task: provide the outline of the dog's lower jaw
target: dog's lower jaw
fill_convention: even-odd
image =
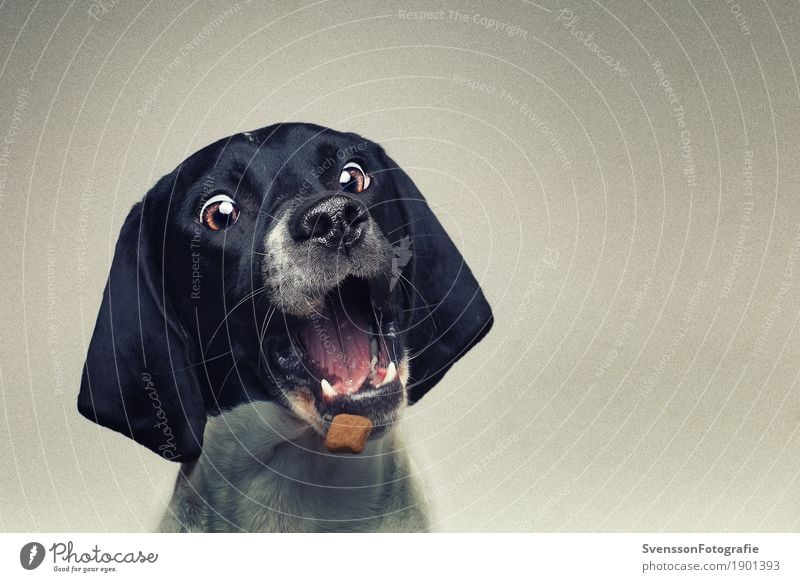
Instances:
[[[368,442],[366,450],[359,456],[334,455],[326,451],[318,432],[281,406],[270,401],[243,405],[210,420],[206,429],[203,453],[197,463],[184,465],[178,477],[174,493],[160,526],[161,531],[217,531],[304,532],[347,531],[379,532],[428,530],[428,521],[420,488],[414,477],[411,461],[393,428]]]
[[[330,418],[323,420],[320,413],[317,409],[313,392],[309,387],[305,386],[303,389],[281,392],[280,397],[295,416],[314,428],[320,436],[324,436]],[[407,404],[407,394],[406,389],[410,375],[409,360],[409,354],[405,352],[396,366],[397,377],[402,395],[402,400],[400,406],[388,413],[382,413],[380,418],[374,418],[370,419],[376,427],[376,435],[389,431],[402,414]]]

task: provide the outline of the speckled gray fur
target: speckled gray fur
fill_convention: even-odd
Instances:
[[[348,276],[368,278],[380,275],[391,268],[392,250],[376,223],[371,220],[365,223],[362,243],[349,254],[338,254],[334,258],[318,252],[319,243],[314,241],[297,242],[292,240],[288,233],[286,215],[273,226],[264,242],[265,258],[262,274],[266,283],[272,304],[279,306],[283,312],[306,317],[320,309],[325,295]]]
[[[399,442],[394,428],[370,443],[361,455],[333,455],[325,450],[321,437],[309,424],[292,416],[287,410],[270,401],[242,405],[210,420],[206,428],[203,453],[196,462],[182,465],[173,496],[159,528],[165,532],[209,531],[214,532],[419,532],[428,530],[428,520],[411,460]]]

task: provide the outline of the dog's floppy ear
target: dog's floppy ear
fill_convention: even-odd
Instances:
[[[395,244],[395,259],[401,263],[408,259],[408,265],[396,271],[407,280],[400,283],[408,299],[411,317],[407,325],[406,344],[412,355],[408,393],[410,403],[414,403],[440,381],[449,368],[487,334],[493,323],[492,311],[468,265],[412,180],[396,163],[389,159],[391,177],[394,182],[397,197],[403,210],[406,234],[409,238],[410,248],[402,240]]]
[[[163,284],[164,231],[167,221],[164,201],[171,195],[167,180],[163,179],[130,212],[122,227],[83,371],[78,403],[78,410],[90,420],[124,434],[169,460],[188,461],[200,456],[206,413],[198,382],[191,366],[189,340],[182,328]]]

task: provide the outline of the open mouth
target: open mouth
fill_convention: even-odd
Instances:
[[[376,395],[388,390],[400,391],[398,369],[402,352],[391,307],[385,297],[387,293],[380,281],[348,277],[339,285],[330,291],[311,316],[299,322],[293,334],[295,350],[311,381],[312,389],[323,403],[332,405]]]

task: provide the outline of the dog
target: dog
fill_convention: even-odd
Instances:
[[[162,531],[234,531],[307,532],[336,531],[428,531],[429,521],[417,473],[394,428],[405,406],[419,401],[492,328],[493,314],[475,277],[410,177],[377,144],[360,136],[305,123],[283,123],[229,136],[199,150],[164,177],[131,210],[121,229],[82,375],[77,410],[88,419],[119,432],[169,460],[181,463],[174,493],[160,525]],[[332,454],[322,445],[332,419],[343,412],[369,418],[374,426],[363,454]]]

